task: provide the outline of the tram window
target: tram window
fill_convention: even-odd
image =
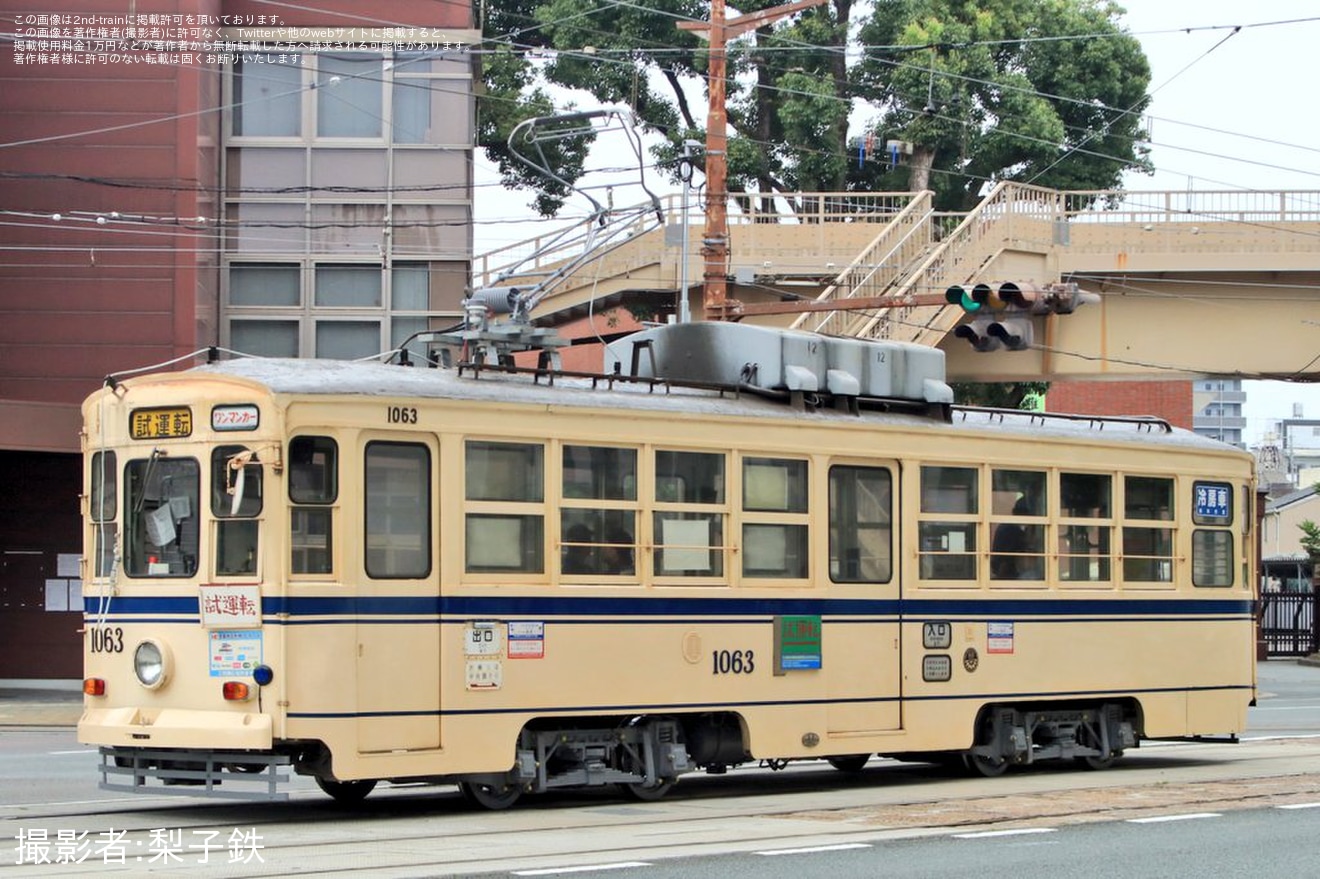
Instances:
[[[724,458],[723,454],[670,451],[662,451],[655,453],[656,475],[655,496],[657,503],[724,504]]]
[[[927,465],[921,467],[920,510],[923,517],[919,523],[918,534],[920,559],[919,572],[922,579],[977,580],[977,542],[979,506],[978,489],[980,471],[976,468]],[[932,520],[925,517],[933,514],[947,517],[954,516],[969,517],[962,520]]]
[[[654,513],[653,528],[655,546],[653,563],[656,576],[719,577],[724,576],[724,514],[700,510],[670,509]],[[725,458],[724,454],[658,450],[655,454],[655,500],[658,505],[706,507],[725,504]]]
[[[1124,520],[1122,547],[1124,580],[1130,582],[1156,582],[1171,583],[1173,579],[1173,529],[1169,527],[1139,526],[1132,524],[1143,520],[1166,522],[1173,521],[1174,481],[1170,478],[1159,477],[1125,476],[1124,481]]]
[[[1112,580],[1112,476],[1108,474],[1072,473],[1060,473],[1060,493],[1061,515],[1064,519],[1090,520],[1065,524],[1060,527],[1059,576],[1061,580],[1077,582],[1103,582]]]
[[[333,530],[331,509],[324,507],[296,507],[291,510],[291,572],[295,574],[328,574],[332,572],[331,555]]]
[[[744,576],[787,579],[802,579],[808,576],[808,530],[806,521],[808,476],[807,461],[801,460],[748,457],[742,463],[743,526],[742,531],[742,570]]]
[[[366,567],[367,576],[374,578],[420,578],[428,575],[431,567],[430,484],[430,452],[425,445],[371,441],[366,447],[364,464]]]
[[[935,466],[922,466],[921,471],[921,513],[977,515],[978,510],[978,488],[979,470],[975,468]]]
[[[544,498],[544,450],[542,445],[477,441],[468,441],[466,445],[465,470],[466,500],[489,501],[542,502]]]
[[[129,461],[125,473],[125,497],[126,505],[124,566],[128,575],[138,577],[170,577],[191,576],[196,573],[200,538],[199,529],[200,467],[194,458],[172,459],[164,457],[157,449],[149,458]]]
[[[117,511],[117,455],[112,452],[95,452],[91,458],[91,470],[89,508],[95,542],[93,559],[94,565],[93,576],[99,578],[111,576],[114,568],[114,554],[118,536]]]
[[[289,498],[295,505],[290,512],[291,572],[295,574],[328,574],[332,572],[333,510],[328,505],[337,500],[338,481],[337,444],[329,437],[298,436],[289,443]]]
[[[95,452],[91,457],[90,470],[90,487],[91,491],[89,505],[91,519],[95,522],[105,522],[116,518],[117,502],[117,457],[115,451]]]
[[[844,583],[886,583],[892,579],[892,476],[887,469],[844,466],[831,467],[829,475],[829,564],[831,581]]]
[[[332,504],[337,498],[337,445],[333,439],[313,436],[301,436],[293,439],[289,445],[289,495],[292,502],[302,504]]]
[[[1063,518],[1097,518],[1108,519],[1111,515],[1111,501],[1112,477],[1108,474],[1062,473],[1060,477],[1060,493]]]
[[[1044,580],[1045,525],[1023,521],[1025,517],[1043,517],[1046,510],[1046,472],[1040,471],[993,469],[991,475],[992,505],[990,576],[992,580]]]
[[[470,573],[540,573],[544,571],[543,549],[544,545],[543,517],[539,515],[468,514],[466,518],[466,570]]]
[[[654,514],[654,529],[656,541],[654,556],[655,574],[660,576],[723,577],[723,516],[716,514],[670,512],[660,513]]]
[[[544,487],[544,448],[542,444],[481,441],[469,440],[465,448],[465,498],[470,502],[480,502],[482,509],[468,509],[465,522],[466,571],[470,573],[543,573],[545,569]],[[517,506],[523,510],[486,510],[500,501],[499,507]]]
[[[635,575],[635,510],[579,508],[566,508],[561,511],[561,572],[565,574],[600,574],[622,576]]]
[[[1231,587],[1233,583],[1233,533],[1226,529],[1198,529],[1193,532],[1192,551],[1192,569],[1193,585],[1197,587]]]
[[[743,463],[743,510],[748,511],[803,513],[807,512],[807,462],[800,460],[785,460],[761,458],[746,458]]]
[[[251,518],[260,514],[263,506],[263,469],[255,453],[240,445],[219,446],[212,451],[211,466],[211,514],[218,518]]]
[[[579,446],[565,445],[562,451],[562,497],[599,500],[636,500],[637,450],[629,448]]]
[[[562,505],[560,519],[560,572],[569,575],[591,575],[632,576],[636,574],[636,551],[637,449],[627,448],[565,445],[562,450]]]

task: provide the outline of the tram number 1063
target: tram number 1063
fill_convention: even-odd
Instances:
[[[391,424],[418,424],[418,410],[414,407],[389,406],[387,409],[387,422]]]
[[[89,629],[90,647],[90,653],[122,653],[124,649],[123,627],[95,627]]]
[[[712,654],[712,667],[714,675],[733,674],[751,674],[755,669],[755,663],[754,650],[714,650]]]

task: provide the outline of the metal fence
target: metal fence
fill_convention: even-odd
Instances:
[[[1265,643],[1270,657],[1307,656],[1317,651],[1314,623],[1315,607],[1315,597],[1314,593],[1290,592],[1269,592],[1261,594],[1260,617],[1260,634]]]

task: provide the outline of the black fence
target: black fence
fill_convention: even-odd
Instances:
[[[1260,614],[1260,634],[1266,646],[1269,657],[1305,656],[1317,652],[1315,629],[1315,594],[1308,592],[1266,592],[1261,595]]]

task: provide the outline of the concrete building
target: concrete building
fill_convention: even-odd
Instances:
[[[475,129],[471,3],[386,0],[367,7],[350,0],[272,6],[251,0],[142,0],[128,6],[108,0],[80,0],[74,13],[38,13],[11,0],[0,0],[0,14],[17,25],[13,49],[0,55],[0,169],[0,479],[6,487],[0,500],[0,680],[80,678],[80,401],[110,373],[161,364],[214,344],[250,353],[347,358],[376,354],[421,328],[453,322],[471,265],[471,163]]]
[[[1246,395],[1240,379],[1209,378],[1193,381],[1193,401],[1194,409],[1193,430],[1198,434],[1243,447],[1246,422],[1243,412]]]

